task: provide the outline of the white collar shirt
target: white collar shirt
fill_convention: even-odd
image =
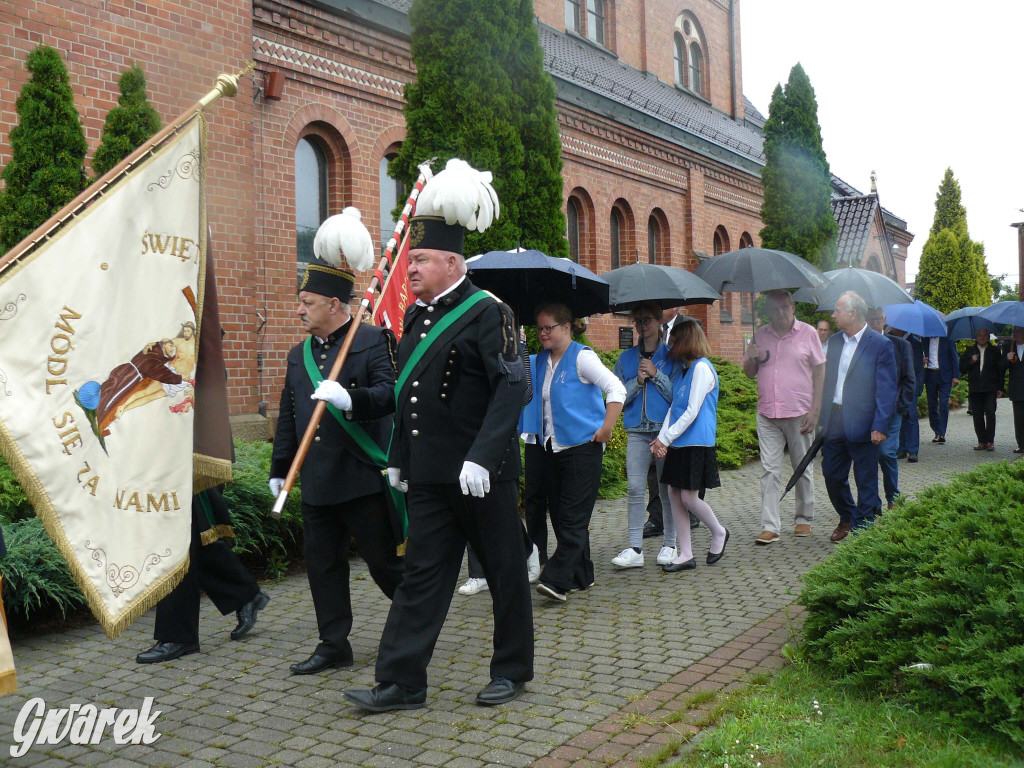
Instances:
[[[860,340],[861,340],[868,325],[865,324],[856,334],[850,336],[843,332],[842,337],[844,341],[839,361],[835,392],[832,403],[842,405],[845,380],[851,362]]]

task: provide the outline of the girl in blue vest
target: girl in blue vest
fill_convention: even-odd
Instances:
[[[667,486],[677,533],[677,556],[662,568],[667,573],[697,568],[693,555],[687,511],[696,515],[707,527],[711,534],[711,544],[705,561],[710,565],[720,560],[729,537],[729,531],[721,525],[710,506],[698,496],[702,489],[719,487],[720,483],[715,446],[716,438],[719,385],[717,374],[708,359],[711,349],[703,330],[697,322],[687,322],[673,326],[670,338],[670,358],[688,363],[685,372],[675,377],[671,407],[658,436],[650,445],[654,458],[665,458],[662,480]]]
[[[588,588],[594,584],[594,568],[590,557],[589,526],[600,483],[604,444],[610,439],[625,398],[625,388],[593,351],[572,340],[572,316],[565,304],[549,303],[538,308],[536,315],[538,335],[544,350],[531,359],[534,398],[524,409],[522,424],[527,437],[527,484],[533,484],[532,473],[541,473],[547,490],[548,509],[557,543],[555,551],[546,561],[536,591],[554,600],[565,601],[569,592]]]
[[[611,561],[619,569],[644,566],[642,547],[645,511],[644,497],[652,456],[649,445],[657,436],[668,411],[672,396],[672,383],[670,379],[673,363],[668,357],[668,346],[661,342],[661,326],[662,310],[657,304],[643,303],[632,311],[632,321],[638,333],[638,345],[624,351],[616,361],[614,372],[626,388],[626,397],[623,413],[623,424],[627,434],[626,468],[628,481],[627,502],[627,517],[629,546]],[[675,558],[676,533],[671,512],[663,515],[664,527],[664,543],[656,562],[662,566]],[[668,490],[662,486],[661,495],[664,505],[668,504]],[[659,477],[662,469],[662,461],[656,460]]]

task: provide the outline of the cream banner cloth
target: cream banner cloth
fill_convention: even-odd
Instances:
[[[194,384],[201,316],[206,240],[203,180],[204,123],[198,115],[54,236],[0,275],[0,446],[107,634],[113,638],[175,586],[187,569],[191,520]]]

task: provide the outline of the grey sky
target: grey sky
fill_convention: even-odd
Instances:
[[[870,188],[870,172],[876,170],[881,204],[905,220],[915,236],[907,262],[908,281],[914,277],[933,217],[935,194],[947,166],[959,181],[972,239],[984,241],[989,271],[1017,283],[1017,232],[1008,225],[1024,220],[1024,163],[1021,145],[1024,108],[1019,90],[1024,3],[1016,0],[967,4],[941,0],[861,0],[852,4],[829,0],[744,0],[741,6],[743,91],[766,117],[773,87],[787,80],[791,66],[800,61],[816,90],[824,147],[833,173],[866,193]]]

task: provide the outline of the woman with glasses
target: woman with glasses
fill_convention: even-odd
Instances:
[[[661,340],[662,309],[656,304],[644,303],[632,311],[632,322],[638,333],[638,345],[624,351],[616,361],[614,373],[625,386],[626,392],[623,414],[623,424],[628,436],[626,462],[628,483],[627,500],[627,521],[629,546],[611,560],[617,568],[643,567],[644,563],[642,547],[645,511],[644,498],[650,464],[654,460],[660,478],[663,462],[652,458],[650,444],[658,435],[672,399],[672,383],[670,379],[673,363],[668,357],[668,348]],[[676,533],[672,513],[664,515],[664,542],[656,562],[662,566],[675,558]],[[661,497],[667,505],[668,491],[662,484]]]
[[[651,443],[651,451],[656,459],[664,459],[662,481],[667,485],[678,541],[676,557],[662,567],[665,573],[696,569],[686,511],[695,514],[711,533],[711,544],[705,561],[710,565],[720,560],[729,537],[729,531],[721,525],[710,506],[698,496],[701,490],[720,486],[716,452],[717,408],[719,385],[717,374],[708,358],[712,350],[702,329],[695,321],[673,326],[670,338],[669,358],[687,363],[685,372],[674,377],[672,402],[658,437]]]
[[[523,430],[527,435],[525,471],[528,497],[532,488],[546,486],[548,509],[556,539],[556,548],[542,570],[536,591],[552,599],[565,602],[568,592],[589,588],[594,582],[594,568],[590,557],[589,526],[600,483],[604,443],[608,443],[625,398],[625,389],[616,377],[603,365],[595,352],[573,340],[573,320],[569,309],[562,303],[546,303],[536,311],[536,323],[543,350],[531,359],[534,397],[523,412]],[[529,507],[527,525],[532,533],[544,525],[543,509]]]

